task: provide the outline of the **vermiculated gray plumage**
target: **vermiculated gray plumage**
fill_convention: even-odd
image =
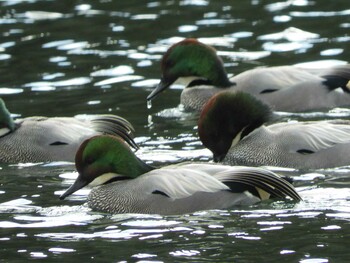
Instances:
[[[275,174],[264,169],[247,167],[236,167],[208,164],[180,164],[154,170],[135,179],[118,181],[103,185],[93,188],[88,197],[88,204],[93,210],[111,213],[142,213],[161,214],[165,215],[170,214],[178,214],[189,213],[201,210],[220,209],[228,209],[238,205],[250,205],[261,201],[261,198],[248,192],[249,187],[259,188],[272,195],[283,198],[288,196],[295,200],[301,200],[300,197],[289,183]],[[240,189],[233,192],[229,186],[231,184],[240,184]]]
[[[111,134],[120,136],[132,146],[137,147],[133,139],[133,130],[132,125],[122,118],[118,116],[108,115],[97,115],[92,116],[88,119],[82,119],[71,117],[55,117],[51,118],[43,117],[31,117],[15,120],[15,130],[0,137],[0,162],[10,163],[27,162],[65,161],[74,161],[75,154],[81,142],[90,137],[99,134]]]
[[[281,123],[272,125],[259,127],[241,140],[241,141],[230,149],[223,161],[224,164],[236,165],[259,166],[267,165],[271,166],[288,167],[302,169],[313,169],[345,166],[350,164],[349,153],[350,155],[350,125],[349,121],[323,121],[319,122]]]

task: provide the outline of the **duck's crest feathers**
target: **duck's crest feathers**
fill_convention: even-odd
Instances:
[[[336,90],[334,89],[340,88],[345,92],[350,93],[350,65],[343,65],[345,66],[341,66],[333,68],[330,72],[327,73],[322,77],[326,79],[323,83],[331,90]]]
[[[92,118],[91,122],[95,129],[97,131],[105,134],[118,136],[124,139],[129,145],[135,149],[138,149],[138,146],[134,140],[133,141],[134,135],[133,136],[134,129],[132,125],[132,124],[125,119],[119,116],[115,115],[109,115],[105,114],[107,115],[97,115],[96,117]]]

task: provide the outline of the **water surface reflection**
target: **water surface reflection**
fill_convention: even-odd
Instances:
[[[149,163],[158,164],[188,160],[211,161],[210,152],[204,149],[198,139],[195,116],[184,112],[179,105],[181,86],[168,90],[153,102],[152,108],[147,109],[146,97],[160,79],[159,60],[169,46],[185,37],[195,37],[216,47],[229,73],[234,74],[259,66],[270,66],[301,63],[312,66],[339,64],[349,61],[349,29],[350,25],[348,0],[328,2],[299,0],[295,1],[208,1],[196,0],[174,1],[72,1],[10,0],[1,1],[0,22],[1,26],[0,57],[0,94],[16,118],[37,115],[58,116],[73,116],[77,114],[113,113],[125,117],[134,125],[141,148],[137,154]],[[350,257],[348,250],[350,208],[349,167],[315,171],[278,170],[295,178],[297,188],[304,200],[298,204],[280,201],[258,204],[251,207],[242,207],[229,211],[206,211],[188,215],[166,217],[155,215],[109,215],[93,212],[84,205],[88,190],[80,191],[64,203],[57,198],[75,178],[74,165],[69,163],[1,165],[0,198],[1,258],[6,261],[26,261],[30,259],[45,259],[49,261],[132,261],[167,262],[171,261],[252,262],[266,259],[270,262],[288,261],[293,262],[343,262]],[[349,109],[335,109],[328,112],[315,112],[302,114],[280,113],[282,120],[296,120],[349,118]]]

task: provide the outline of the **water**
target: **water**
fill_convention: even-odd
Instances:
[[[125,117],[135,125],[137,140],[141,147],[137,154],[149,163],[164,163],[191,160],[210,161],[211,153],[203,148],[196,133],[196,116],[184,113],[178,105],[181,89],[176,87],[165,92],[152,102],[152,108],[147,108],[146,97],[159,80],[159,60],[169,45],[184,37],[195,37],[218,48],[229,73],[236,73],[258,66],[316,62],[325,66],[349,61],[350,6],[348,0],[328,1],[203,1],[199,0],[169,1],[41,1],[1,0],[0,21],[0,93],[15,116],[27,117],[35,115],[58,116],[72,116],[78,114],[112,113]],[[0,194],[0,262],[27,261],[31,259],[40,259],[50,262],[96,261],[101,262],[234,262],[347,262],[350,258],[349,246],[350,228],[350,171],[348,167],[316,171],[277,170],[295,177],[297,189],[305,200],[297,204],[281,201],[269,202],[227,211],[207,211],[181,216],[135,215],[111,215],[92,212],[83,205],[89,190],[80,191],[67,200],[61,201],[57,198],[73,181],[76,176],[73,163],[1,165]],[[346,109],[337,109],[326,113],[290,114],[280,113],[284,119],[299,119],[349,118],[350,112]]]

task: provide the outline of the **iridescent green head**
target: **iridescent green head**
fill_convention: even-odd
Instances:
[[[5,104],[1,97],[0,99],[0,128],[7,128],[12,131],[16,130],[15,129],[15,124],[12,117]]]
[[[213,152],[214,157],[214,161],[218,162],[223,160],[230,148],[237,144],[238,142],[255,129],[271,119],[272,112],[270,107],[250,94],[243,92],[223,91],[213,96],[204,106],[198,122],[198,132],[201,140],[204,145]]]
[[[127,178],[131,179],[136,177],[153,169],[139,159],[125,142],[119,137],[107,135],[98,135],[84,141],[79,148],[75,157],[75,164],[79,175],[75,182],[60,198],[61,200],[83,187],[89,184],[92,186],[102,185],[113,181],[126,179]]]
[[[185,77],[192,77],[206,80],[208,84],[218,87],[226,88],[232,85],[227,76],[222,60],[217,55],[215,49],[202,43],[195,39],[186,39],[179,42],[170,47],[163,57],[161,63],[161,69],[162,75],[160,83],[158,85],[147,98],[149,101],[162,91],[171,85],[180,78]]]

